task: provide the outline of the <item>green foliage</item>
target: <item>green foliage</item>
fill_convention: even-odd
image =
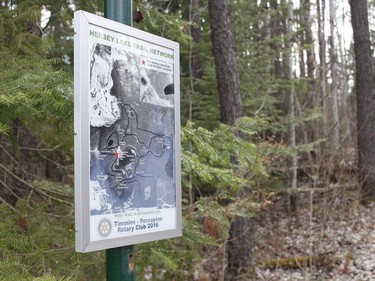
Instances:
[[[171,40],[179,42],[182,45],[186,46],[190,39],[187,33],[188,27],[188,23],[177,16],[168,12],[163,10],[155,9],[151,3],[147,2],[139,3],[142,1],[135,1],[134,5],[134,9],[142,13],[143,19],[140,23],[134,23],[134,27],[138,28]]]
[[[263,127],[266,122],[259,118],[252,119],[245,117],[239,119],[235,127],[220,125],[217,129],[210,131],[200,127],[196,127],[190,121],[183,129],[182,136],[183,150],[182,159],[183,189],[188,199],[189,188],[194,189],[197,198],[194,204],[196,211],[195,215],[201,220],[208,217],[214,221],[218,226],[219,237],[225,238],[228,232],[229,220],[236,215],[252,216],[264,205],[263,198],[259,193],[267,193],[267,189],[270,190],[273,182],[268,176],[271,159],[279,157],[282,146],[265,142],[261,145],[256,145],[251,141],[257,134],[255,129]],[[244,198],[241,194],[247,194]]]
[[[27,200],[18,201],[16,208],[16,212],[12,210],[4,204],[0,204],[0,248],[0,280],[104,280],[103,256],[102,253],[81,254],[75,253],[74,244],[74,216],[70,205],[62,204],[52,201],[42,196],[33,195]]]
[[[182,159],[183,170],[184,176],[191,175],[200,182],[207,183],[214,186],[219,190],[226,191],[228,188],[237,191],[245,186],[252,185],[257,176],[267,176],[267,175],[262,163],[262,158],[255,145],[237,136],[239,131],[250,134],[256,133],[246,128],[247,120],[253,120],[248,118],[238,121],[238,127],[232,127],[222,124],[217,129],[210,131],[201,127],[195,128],[190,121],[183,130],[182,135],[183,152]],[[244,173],[248,174],[245,178],[239,175]],[[237,160],[233,164],[233,159]]]
[[[216,245],[210,237],[202,233],[202,228],[198,219],[196,219],[194,214],[185,214],[183,218],[183,235],[182,237],[141,244],[137,245],[136,249],[137,251],[137,279],[143,280],[143,277],[146,273],[151,279],[149,280],[187,280],[188,276],[192,273],[194,264],[198,262],[201,258],[201,248],[204,246],[208,247]]]
[[[55,60],[47,59],[46,55],[52,47],[51,41],[43,38],[25,29],[27,19],[39,16],[37,7],[32,6],[28,9],[23,9],[19,12],[23,5],[19,5],[15,10],[1,8],[0,36],[1,40],[0,47],[0,62],[3,67],[0,70],[0,132],[7,134],[15,120],[28,126],[35,134],[47,142],[58,144],[63,143],[67,146],[71,146],[73,138],[66,138],[67,135],[72,135],[73,105],[73,88],[71,76],[65,72],[55,70],[53,64]]]
[[[198,126],[206,128],[211,130],[217,127],[220,123],[220,111],[219,100],[216,89],[215,71],[213,57],[205,55],[210,51],[211,46],[209,42],[211,42],[206,40],[194,46],[193,60],[199,61],[201,67],[202,77],[190,77],[189,62],[189,52],[187,48],[181,49],[181,116],[182,124],[186,124],[187,121],[192,121]],[[193,90],[191,87],[193,83]]]

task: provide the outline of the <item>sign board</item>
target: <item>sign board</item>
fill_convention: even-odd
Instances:
[[[76,248],[79,253],[130,245],[156,240],[180,236],[182,231],[181,220],[181,195],[179,85],[179,44],[171,41],[83,11],[76,11],[74,19],[74,68],[75,192]]]

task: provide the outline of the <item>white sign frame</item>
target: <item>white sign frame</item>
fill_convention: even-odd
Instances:
[[[181,200],[180,102],[179,44],[105,18],[82,11],[76,11],[74,17],[74,134],[76,252],[87,252],[112,248],[175,237],[182,236]],[[161,111],[167,121],[166,125],[161,126],[154,113]],[[165,82],[172,79],[172,83],[166,86],[162,95],[159,91]],[[132,81],[127,89],[124,76]],[[117,86],[117,96],[113,94],[112,84]],[[147,128],[155,123],[155,131]],[[134,71],[131,77],[125,75],[129,71]],[[142,119],[142,114],[150,120]],[[147,174],[148,166],[152,172]],[[125,98],[130,97],[129,103]]]

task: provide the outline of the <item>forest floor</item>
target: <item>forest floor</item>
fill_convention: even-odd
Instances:
[[[299,280],[368,281],[375,280],[375,203],[365,206],[361,205],[357,199],[356,193],[346,190],[334,189],[327,194],[306,193],[298,198],[297,216],[290,216],[285,210],[272,209],[272,206],[257,219],[255,235],[255,277],[251,280]]]
[[[365,206],[359,204],[355,191],[341,188],[334,188],[327,192],[308,192],[300,193],[298,197],[297,212],[293,215],[289,212],[284,199],[279,199],[259,214],[254,220],[254,250],[253,261],[254,267],[252,271],[244,274],[237,280],[260,281],[264,280],[271,281],[297,280],[320,281],[326,280],[335,281],[375,281],[375,202]],[[209,277],[200,280],[227,280],[217,269],[213,271],[211,267]],[[224,255],[217,250],[216,255],[217,262]],[[211,263],[213,256],[206,258],[207,264]]]

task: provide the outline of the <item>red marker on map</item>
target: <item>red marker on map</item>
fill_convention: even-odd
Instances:
[[[114,155],[117,159],[119,156],[119,149],[118,149],[114,152]]]

